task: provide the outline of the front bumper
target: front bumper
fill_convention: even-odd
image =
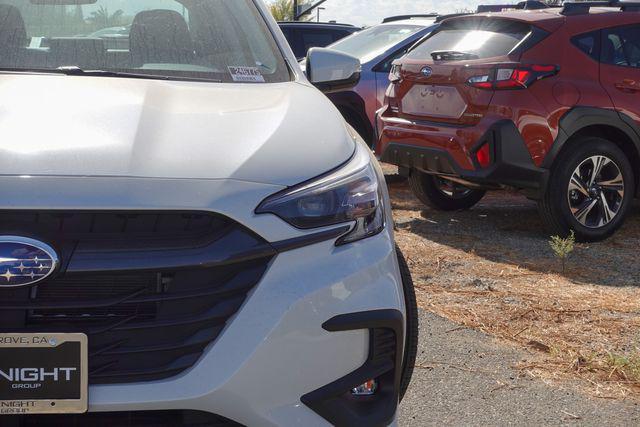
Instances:
[[[322,326],[337,316],[382,310],[400,313],[405,313],[402,288],[391,228],[376,236],[337,248],[333,239],[314,241],[303,246],[299,243],[310,233],[294,229],[273,215],[253,215],[253,208],[267,196],[281,189],[272,186],[234,181],[120,179],[120,185],[114,185],[113,179],[45,177],[0,177],[4,193],[14,201],[10,209],[130,209],[133,202],[136,209],[149,210],[165,209],[214,211],[227,216],[260,234],[278,250],[266,273],[226,328],[193,367],[179,375],[165,380],[125,384],[94,385],[89,388],[89,412],[121,412],[189,410],[213,413],[245,425],[329,425],[329,421],[300,399],[352,374],[367,364],[370,358],[370,329],[378,326],[363,324],[361,328],[330,331]],[[397,402],[393,401],[385,422],[392,422]]]
[[[415,169],[431,174],[450,177],[477,187],[491,189],[506,186],[524,190],[529,197],[536,199],[543,197],[548,177],[548,170],[536,167],[520,133],[512,120],[501,120],[491,124],[483,134],[467,146],[459,141],[461,133],[467,139],[472,132],[451,127],[436,128],[435,126],[426,126],[422,129],[417,129],[418,124],[414,124],[407,128],[396,123],[384,127],[382,138],[383,151],[381,155],[381,161],[409,169]],[[489,145],[491,164],[483,169],[476,160],[476,152],[485,144]],[[414,139],[396,138],[396,134],[413,133]]]
[[[347,248],[335,248],[332,241],[317,244],[278,255],[267,273],[229,327],[192,369],[179,377],[160,382],[92,387],[89,394],[91,411],[130,411],[172,409],[200,410],[217,414],[246,425],[326,425],[327,421],[299,401],[301,397],[348,375],[364,365],[368,358],[369,334],[366,329],[330,332],[322,328],[323,323],[338,315],[380,309],[394,309],[404,312],[404,305],[397,279],[391,272],[397,268],[392,242],[385,233],[360,244],[351,245]]]

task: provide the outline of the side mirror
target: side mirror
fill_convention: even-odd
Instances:
[[[325,93],[352,87],[358,84],[360,79],[361,65],[360,60],[348,54],[325,48],[320,48],[316,47],[309,50],[306,60],[306,71],[307,77],[312,84]]]

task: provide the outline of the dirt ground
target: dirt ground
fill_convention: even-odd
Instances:
[[[638,204],[622,230],[607,241],[595,244],[578,244],[567,262],[566,273],[562,274],[560,261],[554,257],[534,203],[520,195],[501,192],[490,193],[473,210],[450,213],[437,212],[421,205],[409,190],[407,183],[396,176],[389,179],[398,242],[408,260],[416,287],[419,305],[424,309],[454,321],[461,329],[473,328],[529,350],[531,358],[518,363],[517,368],[525,375],[552,383],[576,380],[592,397],[640,400],[640,208]]]

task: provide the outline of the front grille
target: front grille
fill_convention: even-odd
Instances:
[[[89,380],[91,384],[122,383],[163,379],[177,374],[191,367],[220,333],[264,274],[275,252],[268,243],[236,222],[221,216],[202,213],[163,213],[14,212],[0,214],[0,235],[18,235],[37,239],[54,246],[61,259],[61,271],[50,279],[31,287],[0,291],[0,332],[83,332],[89,336]]]
[[[168,410],[164,411],[111,412],[101,413],[91,413],[76,415],[15,415],[0,417],[0,424],[4,427],[82,427],[86,426],[97,427],[173,427],[177,426],[188,427],[242,427],[242,425],[218,415],[197,411]]]

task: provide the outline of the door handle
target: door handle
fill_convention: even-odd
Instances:
[[[635,93],[640,91],[640,86],[637,81],[636,81],[632,79],[625,79],[621,82],[615,83],[615,87],[619,90],[626,93]]]

